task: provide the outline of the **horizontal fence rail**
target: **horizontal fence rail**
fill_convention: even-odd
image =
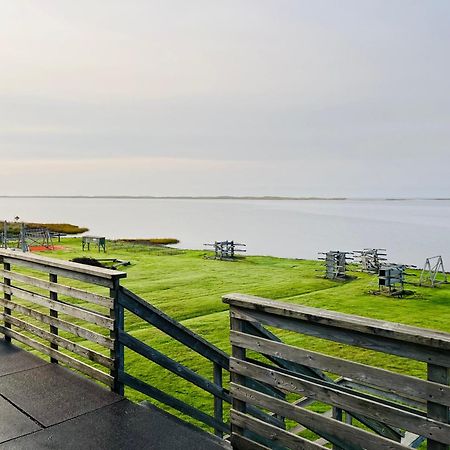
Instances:
[[[228,389],[224,388],[224,372],[228,374],[230,367],[230,357],[226,353],[173,319],[155,307],[124,287],[120,287],[118,299],[120,311],[120,317],[131,313],[158,329],[179,343],[203,357],[211,366],[211,378],[207,379],[195,371],[176,361],[147,344],[139,340],[126,331],[123,323],[118,331],[118,355],[121,355],[120,360],[125,362],[119,367],[118,377],[121,393],[126,385],[208,426],[219,436],[230,433],[230,424],[223,419],[226,411],[225,405],[230,405],[232,400]],[[142,380],[135,377],[126,371],[124,351],[125,347],[212,395],[213,399],[213,415],[208,414]],[[275,426],[284,426],[283,421],[274,415],[266,414],[258,408],[249,407],[249,413],[262,420]],[[263,392],[270,397],[284,398],[284,394],[278,388],[256,381],[251,384],[253,388],[259,392]]]
[[[123,393],[123,386],[128,386],[214,429],[215,433],[221,436],[225,433],[230,433],[229,425],[223,421],[223,401],[232,402],[229,393],[223,386],[222,371],[229,368],[229,358],[225,353],[188,329],[127,289],[120,287],[118,300],[119,308],[123,311],[119,314],[124,317],[124,310],[134,314],[205,358],[212,363],[213,373],[213,381],[209,380],[137,339],[125,331],[123,325],[118,334],[119,354],[124,355],[124,347],[126,347],[213,395],[214,399],[214,416],[209,415],[157,388],[127,373],[123,363],[119,369],[119,381]],[[120,358],[124,362],[124,356]]]
[[[330,442],[335,450],[369,450],[417,448],[425,439],[429,450],[448,450],[450,442],[449,410],[450,402],[449,374],[450,360],[450,334],[318,309],[277,302],[261,298],[236,294],[224,296],[224,302],[230,304],[232,357],[230,361],[232,408],[231,414],[232,442],[236,448],[279,448],[325,449]],[[384,353],[426,363],[426,380],[285,344],[269,331],[264,326]],[[249,413],[248,407],[264,410],[296,424],[285,429],[264,422]],[[252,388],[250,383],[255,381],[277,388],[297,400],[273,398]],[[305,407],[318,404],[326,411],[320,414]],[[313,441],[303,433],[308,430],[318,437]],[[249,353],[256,354],[256,359],[249,357]]]
[[[0,303],[3,310],[0,314],[0,331],[7,341],[15,340],[49,357],[52,363],[62,363],[114,389],[117,377],[116,338],[116,300],[120,279],[127,275],[124,273],[35,255],[6,249],[0,249],[0,263],[3,267],[0,271],[0,290],[3,294]],[[79,341],[88,341],[89,347]],[[98,289],[106,291],[99,293]]]

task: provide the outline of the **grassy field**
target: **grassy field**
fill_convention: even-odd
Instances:
[[[52,256],[67,259],[83,256],[116,258],[130,261],[131,265],[123,269],[129,274],[122,284],[128,288],[225,351],[229,352],[228,334],[229,324],[227,306],[220,301],[223,294],[234,292],[249,294],[305,305],[450,332],[450,285],[434,289],[411,286],[414,294],[401,300],[370,294],[371,290],[377,289],[377,277],[357,272],[357,279],[346,283],[330,281],[322,278],[320,262],[313,261],[254,256],[241,259],[235,262],[215,261],[204,257],[211,254],[204,251],[187,251],[122,243],[108,243],[107,254],[99,254],[95,251],[82,253],[80,238],[63,239],[64,250],[45,252],[46,256]],[[212,412],[213,404],[211,396],[130,351],[126,353],[126,370],[153,385],[199,408]],[[287,342],[343,357],[418,376],[425,376],[424,364],[353,348],[342,345],[284,332],[278,334]],[[179,345],[163,334],[131,315],[126,317],[126,330],[138,338],[208,378],[212,378],[212,365],[194,353]],[[126,394],[135,401],[143,400],[145,396],[130,390]]]

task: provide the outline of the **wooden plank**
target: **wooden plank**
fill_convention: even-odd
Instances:
[[[449,423],[449,406],[443,405],[440,398],[437,398],[427,403],[427,413],[428,417],[447,424]],[[427,369],[427,375],[429,380],[439,383],[444,386],[448,386],[450,380],[448,368],[437,366],[432,364],[428,364]],[[428,439],[427,446],[427,450],[448,450],[448,446],[434,439]]]
[[[382,397],[387,400],[389,400],[406,405],[414,409],[418,410],[422,413],[425,413],[426,407],[426,402],[420,399],[416,398],[408,397],[394,393],[390,391],[379,388],[363,383],[356,381],[351,380],[346,377],[340,380],[339,385],[363,392],[373,395],[377,397]]]
[[[10,286],[11,284],[11,280],[5,277],[3,281],[6,286]],[[10,269],[10,264],[6,263],[3,262],[4,266],[4,269],[9,271]],[[11,295],[5,293],[4,295],[4,299],[9,301],[10,299],[11,301]],[[7,314],[11,314],[11,310],[5,307],[4,312]],[[5,342],[11,342],[11,338],[7,336],[5,336]],[[11,328],[10,324],[6,323],[5,322],[5,327],[7,328]],[[5,234],[5,240],[6,238],[6,232]],[[6,221],[5,223],[5,228],[6,226]]]
[[[282,368],[276,368],[277,372],[300,379],[311,382],[325,389],[330,389],[335,391],[352,395],[352,396],[357,392],[358,398],[372,401],[404,411],[424,417],[427,417],[425,412],[413,408],[405,404],[394,402],[379,395],[373,395],[369,394],[363,390],[353,389],[339,383],[331,383],[326,381],[314,379],[303,375],[288,371]],[[272,371],[273,366],[247,357],[248,362]],[[369,420],[359,414],[353,413],[354,418],[355,418],[371,428],[366,422]],[[392,428],[392,430],[396,431],[396,437],[387,435],[385,437],[391,438],[395,440],[400,438],[403,434],[399,431]],[[383,434],[381,428],[378,434]]]
[[[339,408],[337,408],[333,406],[332,409],[332,415],[333,419],[338,420],[336,421],[342,422],[343,416],[343,410]],[[345,448],[340,445],[335,443],[336,442],[331,441],[332,445],[332,449],[335,450],[346,450]],[[315,441],[317,443],[321,445],[324,445],[330,443],[329,439],[328,441],[322,437]],[[334,432],[333,434],[333,438],[335,436]]]
[[[223,297],[223,301],[234,307],[239,307],[245,309],[263,311],[270,314],[298,320],[302,322],[307,322],[329,326],[345,330],[356,331],[369,335],[384,337],[395,340],[417,344],[432,348],[443,350],[450,350],[450,333],[404,325],[397,323],[390,322],[373,319],[310,307],[281,302],[248,295],[236,294],[228,294]]]
[[[361,414],[353,413],[354,417],[365,426],[372,430],[377,434],[397,442],[400,442],[402,435],[401,430],[391,426],[391,425],[367,417]],[[354,391],[343,386],[336,382],[331,383],[326,381],[309,377],[291,372],[281,368],[275,369],[281,373],[282,373],[310,381],[321,386],[325,389],[330,389],[349,394],[353,396],[354,395]],[[376,402],[396,408],[411,412],[415,414],[417,411],[405,405],[400,405],[397,403],[390,402],[383,398],[375,397],[368,395],[364,392],[357,392],[358,397],[376,401]],[[315,401],[314,397],[308,398],[304,397],[296,401],[293,403],[304,408],[314,403]],[[248,362],[265,368],[269,370],[273,370],[273,366],[247,358]],[[252,388],[247,382],[246,387]],[[424,416],[426,414],[420,414]]]
[[[31,339],[15,331],[7,329],[0,325],[0,332],[38,351],[58,360],[59,361],[93,378],[111,387],[114,381],[111,376],[97,369],[79,361],[71,357]]]
[[[110,337],[114,342],[114,347],[110,351],[110,356],[114,362],[114,366],[110,373],[110,374],[114,379],[114,385],[112,391],[124,397],[124,384],[119,379],[119,371],[124,371],[125,359],[125,350],[123,345],[120,341],[118,336],[120,331],[123,331],[125,326],[125,312],[123,306],[119,304],[120,287],[119,280],[114,280],[114,287],[110,291],[110,297],[114,299],[114,305],[113,309],[110,309],[110,317],[114,322],[114,329],[110,331]]]
[[[191,383],[221,399],[231,403],[231,398],[228,392],[190,369],[175,361],[144,343],[140,341],[124,331],[119,330],[119,341],[127,347],[148,359],[156,363],[162,367],[183,378]]]
[[[288,360],[277,357],[269,357],[269,361],[271,358],[277,366],[287,369],[297,374],[302,374],[320,380],[327,381],[334,384],[338,382],[323,374],[320,370],[310,369],[306,366],[295,363],[290,363]],[[399,442],[402,434],[388,425],[380,423],[374,420],[358,415],[354,415],[359,421],[370,429],[381,435]],[[280,342],[279,338],[275,335],[267,330],[257,323],[243,322],[243,329],[252,333],[254,332],[261,337],[268,337],[279,342]],[[251,379],[247,379],[246,382],[248,387],[252,388],[251,383],[255,381]],[[265,392],[260,389],[256,388],[257,391]],[[283,397],[277,397],[284,399],[284,395]]]
[[[269,369],[244,361],[230,358],[230,371],[276,386],[287,391],[299,394],[343,409],[352,413],[358,413],[366,417],[401,428],[446,444],[450,444],[450,425],[409,412],[402,409],[397,409],[374,400],[362,398],[356,391],[354,395],[331,388],[322,386],[314,382],[279,372],[275,368]]]
[[[2,313],[0,313],[0,317],[9,323],[23,330],[30,332],[36,336],[46,340],[63,348],[100,364],[107,368],[111,368],[113,365],[113,361],[109,358],[99,353],[64,338],[53,334],[19,319]]]
[[[3,261],[13,264],[19,262],[29,262],[37,264],[44,268],[52,268],[62,269],[76,273],[87,275],[91,275],[95,277],[109,279],[119,279],[127,276],[126,272],[119,271],[98,267],[77,263],[60,259],[50,258],[41,255],[37,255],[30,253],[18,252],[7,249],[0,249],[0,258],[3,258]]]
[[[321,436],[332,442],[339,443],[345,448],[362,448],[369,450],[404,450],[409,447],[377,435],[335,420],[309,410],[296,406],[284,401],[276,399],[243,386],[232,383],[230,387],[232,395],[256,406],[267,409],[302,424],[306,428]]]
[[[50,290],[49,292],[49,296],[52,301],[58,301],[58,293]],[[56,284],[58,280],[57,275],[51,274],[49,274],[49,281],[52,283]],[[58,328],[52,325],[50,325],[50,333],[51,333],[58,336],[59,332]],[[58,311],[56,311],[52,309],[50,309],[50,316],[56,318],[58,318]],[[50,347],[56,350],[58,350],[58,346],[55,342],[51,342]],[[51,363],[58,364],[58,360],[51,358]]]
[[[59,318],[54,318],[41,313],[32,309],[4,299],[0,299],[0,305],[7,307],[8,309],[13,310],[33,318],[43,323],[57,327],[74,335],[96,343],[108,349],[112,349],[114,345],[114,341],[108,337],[104,336],[100,334],[86,329],[78,325],[70,323]]]
[[[358,363],[353,362],[312,351],[257,337],[242,333],[231,331],[230,336],[231,343],[267,355],[275,356],[328,372],[345,376],[358,381],[381,388],[394,393],[408,397],[417,398],[427,401],[438,399],[441,404],[450,406],[450,387],[404,375]]]
[[[14,281],[21,282],[40,288],[44,289],[64,295],[108,308],[113,308],[113,299],[97,294],[92,293],[79,289],[53,282],[47,281],[34,277],[17,273],[12,271],[0,270],[0,275]]]
[[[215,385],[219,387],[223,392],[223,370],[221,366],[216,363],[213,363],[213,380]],[[214,416],[217,421],[223,422],[223,399],[215,395],[214,396]],[[220,438],[223,438],[223,433],[219,430],[215,430],[215,434]]]
[[[182,343],[202,356],[218,364],[227,370],[229,366],[229,358],[227,354],[212,344],[179,323],[130,291],[120,286],[119,302],[123,307],[154,326],[176,340]]]
[[[180,364],[123,331],[119,331],[118,340],[127,347],[172,372],[213,395],[214,397],[225,401],[231,403],[232,400],[227,390],[217,385],[202,377],[190,369]],[[269,422],[277,426],[283,426],[282,421],[263,412],[255,408],[250,408],[249,413],[259,418]]]
[[[3,259],[12,265],[26,268],[42,272],[76,280],[91,284],[95,284],[101,286],[109,288],[113,285],[112,279],[103,278],[91,275],[69,270],[56,267],[45,266],[38,262],[27,261],[14,259],[9,257],[4,257]]]
[[[242,436],[241,435],[232,433],[231,438],[231,442],[232,446],[234,449],[243,450],[270,450],[270,448],[249,439],[249,438]]]
[[[216,421],[215,418],[210,416],[180,400],[170,395],[165,393],[154,387],[120,370],[119,375],[119,380],[128,386],[160,402],[209,426],[214,429],[218,429],[227,434],[230,430],[228,425],[224,423]]]
[[[308,376],[325,380],[331,381],[333,380],[321,371],[313,368],[308,365],[304,365],[293,362],[274,356],[268,355],[268,359],[273,362],[278,366],[292,371],[297,373],[301,373]],[[282,342],[280,338],[265,328],[261,324],[254,322],[245,322],[243,331],[244,333],[260,337],[271,341]]]
[[[216,363],[228,371],[229,369],[229,356],[224,352],[206,340],[150,304],[132,292],[121,286],[119,292],[119,304],[124,308],[151,324],[166,334],[199,354],[210,361]],[[274,395],[284,395],[276,389],[271,387],[267,387],[262,384],[255,381],[254,383],[259,385],[258,389],[269,391]]]
[[[11,286],[6,286],[0,283],[0,290],[23,300],[29,301],[34,303],[40,305],[85,321],[98,325],[107,329],[112,330],[114,326],[114,320],[101,314],[91,311],[59,301],[54,301],[44,296]]]
[[[412,343],[380,336],[379,337],[357,331],[345,330],[321,324],[310,323],[258,311],[240,309],[233,307],[231,311],[231,316],[245,320],[258,322],[262,324],[292,331],[307,335],[342,343],[349,345],[417,360],[425,362],[429,362],[439,365],[450,367],[450,352]]]
[[[329,450],[324,447],[316,444],[301,437],[293,434],[289,432],[273,426],[247,415],[244,413],[232,409],[230,415],[232,424],[237,426],[240,428],[249,430],[278,444],[284,445],[293,450]]]
[[[90,284],[94,284],[105,287],[109,288],[113,285],[113,281],[110,279],[99,277],[92,275],[56,267],[52,267],[44,266],[38,262],[25,261],[21,260],[14,260],[11,258],[3,258],[13,265],[43,272],[60,276],[84,282]]]
[[[241,360],[245,360],[246,356],[246,350],[243,348],[232,344],[231,349],[231,353],[234,358]],[[246,413],[247,407],[246,403],[236,397],[232,397],[232,409],[238,411],[242,413]],[[244,327],[244,322],[236,318],[230,316],[230,330],[242,332]],[[245,384],[245,378],[233,371],[230,371],[230,378],[231,382],[238,384]],[[239,435],[244,435],[244,428],[235,423],[236,422],[231,421],[231,428],[232,434]]]

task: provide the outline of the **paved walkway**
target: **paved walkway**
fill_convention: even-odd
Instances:
[[[156,408],[148,409],[133,403],[62,367],[48,363],[0,339],[0,450],[13,449],[29,450],[48,449],[96,449],[100,450],[145,449],[222,450],[229,447],[211,435],[203,432]]]

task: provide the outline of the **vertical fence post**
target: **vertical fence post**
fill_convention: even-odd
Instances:
[[[340,421],[341,423],[343,420],[343,410],[337,407],[333,406],[332,409],[332,417],[336,420]],[[343,450],[342,447],[333,444],[332,449],[335,450]]]
[[[56,301],[58,300],[58,293],[50,290],[49,292],[50,298],[51,300]],[[51,325],[50,326],[50,331],[53,335],[57,336],[58,334],[58,327]],[[57,283],[57,275],[50,273],[49,276],[49,281],[53,283]],[[57,318],[58,317],[58,313],[56,310],[50,309],[50,316],[53,317]],[[58,350],[58,345],[54,343],[50,343],[50,347],[53,349]],[[56,364],[58,364],[58,360],[54,358],[50,358],[50,362]]]
[[[244,326],[244,321],[233,317],[233,307],[230,307],[230,329],[233,331],[243,332]],[[235,345],[232,345],[231,351],[232,357],[241,360],[245,360],[246,356],[246,349]],[[244,413],[246,412],[246,403],[233,397],[232,400],[232,408],[237,411]],[[245,385],[245,378],[241,375],[231,372],[230,374],[231,382],[241,385]],[[233,434],[243,436],[244,432],[243,428],[236,425],[231,422],[232,442],[233,444]]]
[[[8,222],[6,221],[4,221],[3,226],[3,234],[2,245],[4,249],[8,248],[8,242],[7,238],[8,234]]]
[[[25,223],[22,222],[21,224],[20,235],[20,240],[19,238],[21,249],[23,252],[27,252],[28,251],[28,247],[26,243],[26,227]]]
[[[345,416],[345,423],[346,423],[350,425],[352,425],[353,421],[352,417],[349,413],[349,412],[346,411]]]
[[[114,366],[110,373],[114,380],[114,384],[111,390],[122,396],[124,395],[124,385],[119,379],[120,372],[124,371],[124,347],[119,338],[119,331],[124,331],[124,308],[119,304],[120,288],[120,280],[117,278],[113,278],[113,288],[110,289],[110,296],[113,300],[113,307],[110,311],[110,316],[114,321],[114,329],[110,332],[110,336],[114,341],[114,349],[109,353],[114,362]]]
[[[214,415],[215,419],[221,423],[223,422],[223,401],[221,397],[214,396]],[[223,387],[223,380],[222,367],[214,361],[213,366],[213,379],[215,384],[221,388]],[[221,438],[223,437],[222,431],[218,429],[215,429],[215,435]]]
[[[449,385],[450,383],[449,371],[447,367],[439,366],[432,364],[427,364],[428,374],[428,380],[437,383],[445,385]],[[438,420],[444,423],[449,423],[449,407],[433,402],[427,402],[427,417]],[[448,450],[450,446],[428,439],[427,446],[427,450]]]
[[[4,285],[7,286],[11,286],[11,279],[4,277]],[[8,263],[3,263],[4,269],[6,271],[10,271],[12,266]],[[7,321],[5,316],[4,325],[6,329],[11,329],[11,324]],[[12,312],[10,308],[5,307],[4,310],[5,315],[11,315]],[[4,299],[8,301],[12,300],[11,299],[11,294],[7,293],[4,293]],[[6,343],[7,342],[11,342],[11,337],[7,336],[4,337]]]

